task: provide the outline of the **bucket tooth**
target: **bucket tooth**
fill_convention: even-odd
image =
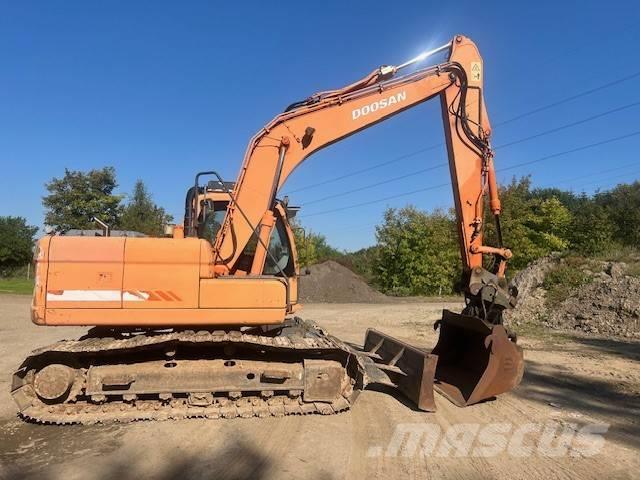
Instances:
[[[365,336],[364,351],[359,353],[373,360],[376,366],[396,387],[402,393],[417,406],[420,410],[432,412],[436,410],[433,389],[434,376],[438,359],[436,355],[430,354],[397,339],[373,329],[368,329]]]
[[[509,338],[504,325],[494,325],[476,317],[443,310],[442,319],[436,323],[435,327],[441,330],[436,346],[431,353],[439,358],[435,373],[435,389],[455,404],[462,407],[480,402],[511,390],[519,384],[522,378],[524,367],[523,353],[521,348]]]

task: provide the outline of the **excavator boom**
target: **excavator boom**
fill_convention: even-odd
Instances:
[[[444,50],[450,51],[447,62],[399,76],[400,71],[413,64],[415,59],[396,67],[381,67],[359,81],[342,89],[316,94],[305,101],[294,104],[270,122],[250,141],[223,227],[214,247],[217,270],[222,273],[236,271],[238,259],[255,231],[269,228],[271,208],[278,191],[297,167],[316,151],[435,97],[440,97],[460,238],[461,253],[466,272],[482,265],[482,254],[497,253],[507,258],[510,254],[504,249],[493,251],[483,245],[482,227],[484,193],[490,194],[490,206],[493,213],[499,215],[500,207],[491,152],[488,141],[491,131],[483,97],[483,63],[475,44],[463,36],[458,36],[449,43],[418,58],[422,59]],[[265,256],[257,254],[251,271],[260,272]],[[239,209],[247,219],[240,219]]]

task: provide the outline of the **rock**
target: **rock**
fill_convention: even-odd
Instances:
[[[616,279],[624,276],[626,268],[626,264],[623,262],[608,262],[604,268],[605,273],[611,277],[611,278]]]
[[[546,274],[559,263],[559,256],[555,255],[551,255],[539,259],[531,263],[525,269],[521,271],[512,279],[511,284],[517,288],[519,292],[519,297],[525,298],[531,293],[542,286]]]
[[[575,328],[586,332],[613,335],[640,337],[640,325],[637,320],[640,309],[640,279],[632,277],[618,275],[614,267],[613,276],[580,287],[568,298],[563,301],[549,316],[550,324],[555,328]],[[574,319],[572,323],[567,323],[567,319]]]
[[[598,266],[603,270],[592,275],[590,282],[577,288],[552,311],[548,310],[545,302],[546,292],[543,287],[545,275],[563,261],[557,256],[550,256],[535,261],[515,276],[512,282],[521,292],[515,309],[504,313],[506,325],[514,325],[532,323],[555,329],[578,330],[586,333],[640,338],[640,278],[625,275],[626,264],[621,262],[603,262]]]
[[[559,255],[551,255],[539,259],[531,263],[528,267],[521,271],[512,279],[511,284],[518,289],[518,301],[515,309],[505,311],[503,315],[504,320],[507,325],[514,325],[526,323],[537,323],[544,322],[544,316],[545,292],[542,287],[546,274],[556,266],[559,262]]]

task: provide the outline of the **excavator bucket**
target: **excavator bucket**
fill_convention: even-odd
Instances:
[[[434,376],[438,360],[437,357],[374,329],[368,329],[365,338],[364,351],[358,353],[371,359],[379,371],[383,372],[392,384],[421,410],[434,412],[436,408],[434,397]]]
[[[455,404],[461,407],[477,403],[513,389],[520,383],[523,375],[524,365],[522,349],[508,336],[504,325],[494,325],[476,317],[453,313],[444,309],[442,319],[433,327],[440,329],[439,340],[431,353],[439,358],[435,373],[435,389]]]

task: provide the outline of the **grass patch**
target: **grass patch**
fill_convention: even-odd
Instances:
[[[5,293],[18,294],[31,295],[33,291],[34,285],[33,279],[19,278],[0,278],[0,294],[7,294]]]
[[[640,262],[640,251],[637,247],[617,245],[613,245],[612,247],[604,251],[598,253],[593,257],[599,260],[621,262],[630,263],[632,264]]]
[[[584,260],[574,257],[568,257],[565,262],[559,265],[545,276],[543,287],[547,292],[546,299],[547,306],[551,308],[557,305],[570,296],[571,291],[581,286],[591,282],[593,277],[582,270],[586,267]]]
[[[638,278],[640,278],[640,262],[637,263],[629,264],[628,264],[626,270],[625,268],[625,273],[628,275]]]
[[[615,246],[607,250],[599,253],[594,256],[595,259],[607,261],[622,262],[626,264],[626,267],[623,272],[627,275],[640,278],[640,248],[629,246]]]
[[[549,328],[537,323],[532,322],[530,323],[523,323],[513,327],[513,330],[517,333],[518,337],[524,339],[529,338],[533,340],[541,341],[548,345],[561,345],[571,340],[570,334],[564,332]]]

